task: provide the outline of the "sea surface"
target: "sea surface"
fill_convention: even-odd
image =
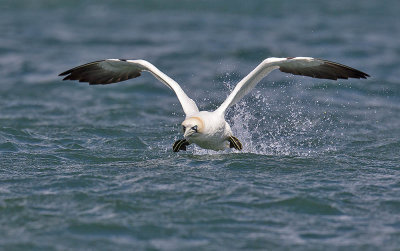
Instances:
[[[251,1],[177,0],[166,1],[52,0],[0,0],[0,250],[400,250],[400,0],[275,1],[255,0]],[[63,81],[57,74],[83,63],[108,58],[146,59],[177,81],[202,110],[215,110],[240,80],[264,59],[271,57],[311,56],[340,62],[372,75],[368,80],[318,80],[274,71],[237,105],[229,109],[226,118],[245,147],[242,151],[207,151],[191,145],[186,152],[172,153],[172,143],[182,137],[180,125],[185,116],[173,92],[146,73],[139,78],[113,85],[93,86],[75,81]]]

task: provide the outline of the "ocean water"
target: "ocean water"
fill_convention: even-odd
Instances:
[[[0,9],[0,250],[378,250],[400,250],[400,34],[400,1],[343,1],[263,1],[186,1],[113,1],[1,0]],[[318,80],[275,72],[265,79],[237,105],[231,108],[226,116],[236,136],[245,144],[243,151],[207,151],[191,145],[186,152],[172,153],[172,143],[182,137],[180,127],[184,114],[174,94],[149,74],[116,85],[96,86],[61,80],[59,73],[83,63],[106,58],[147,59],[177,81],[202,110],[213,110],[222,102],[238,81],[264,59],[270,57],[311,56],[340,62],[371,74],[368,80]]]

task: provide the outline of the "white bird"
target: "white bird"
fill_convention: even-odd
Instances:
[[[59,76],[67,76],[62,80],[79,80],[79,82],[87,82],[91,85],[116,83],[140,76],[142,71],[150,72],[155,77],[174,91],[186,115],[185,120],[181,123],[184,138],[177,141],[173,144],[173,151],[177,152],[181,150],[186,150],[187,145],[194,144],[206,149],[216,150],[223,150],[229,148],[234,148],[238,150],[242,150],[242,144],[232,133],[231,129],[225,118],[226,110],[230,107],[235,104],[254,88],[262,79],[275,69],[288,73],[316,78],[337,80],[338,79],[359,78],[368,78],[368,74],[344,65],[326,60],[308,57],[298,57],[278,58],[272,57],[264,60],[258,66],[239,82],[223,103],[214,112],[204,111],[200,111],[194,101],[186,95],[179,84],[162,72],[148,61],[142,60],[110,59],[97,61],[82,65],[61,73]]]

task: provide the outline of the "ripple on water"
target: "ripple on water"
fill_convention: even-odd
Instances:
[[[0,143],[0,152],[17,152],[19,149],[17,145],[11,142],[3,142],[5,143]]]
[[[271,207],[281,207],[286,208],[294,212],[307,214],[328,215],[340,215],[343,213],[339,209],[327,202],[315,198],[293,197],[295,198],[290,198],[282,200],[277,201],[270,203]]]

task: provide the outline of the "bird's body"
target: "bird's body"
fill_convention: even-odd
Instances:
[[[205,149],[217,150],[223,150],[229,148],[234,148],[237,150],[242,150],[242,145],[238,139],[233,135],[230,127],[225,118],[226,110],[237,102],[253,89],[258,82],[272,71],[278,69],[283,72],[299,75],[308,76],[315,78],[330,79],[334,80],[352,78],[365,78],[370,76],[365,73],[344,65],[325,60],[308,57],[295,57],[293,58],[268,58],[261,62],[257,67],[238,83],[232,92],[220,106],[219,108],[212,112],[206,111],[200,111],[194,101],[188,97],[179,84],[163,73],[153,65],[144,60],[109,59],[97,61],[76,67],[60,74],[60,76],[66,75],[65,80],[78,80],[81,82],[88,82],[92,85],[99,84],[109,84],[119,82],[140,76],[142,71],[148,71],[175,92],[178,98],[186,115],[185,119],[182,123],[184,138],[175,142],[173,146],[173,151],[186,150],[187,145],[195,144]]]
[[[216,112],[201,111],[188,117],[185,120],[182,124],[187,125],[194,121],[193,125],[197,124],[199,129],[198,130],[199,133],[195,133],[191,135],[183,135],[190,144],[194,143],[204,149],[219,150],[223,150],[229,147],[229,137],[233,136],[231,129],[229,125],[225,120],[224,115]],[[189,126],[185,126],[185,128],[189,128]]]

